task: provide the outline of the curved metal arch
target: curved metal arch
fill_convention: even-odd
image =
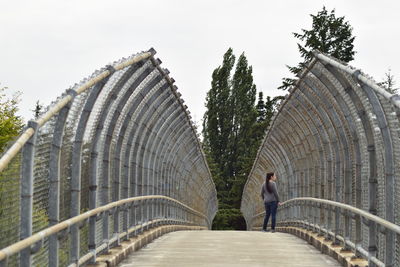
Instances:
[[[333,127],[338,130],[338,136],[340,141],[342,153],[340,155],[343,159],[344,164],[343,165],[344,181],[344,185],[342,185],[344,193],[344,201],[349,205],[351,201],[351,173],[352,159],[352,155],[349,150],[351,142],[348,141],[348,135],[346,130],[346,126],[343,122],[341,117],[336,108],[330,102],[326,101],[321,101],[321,104],[327,107],[325,108],[331,112],[327,112],[327,114],[331,114],[332,122],[336,127]],[[318,93],[325,90],[316,90],[314,86],[311,85],[307,77],[305,77],[304,81],[308,86],[312,90],[319,95],[319,99],[322,99],[322,95]],[[337,186],[337,191],[338,189],[338,183]],[[343,179],[339,179],[339,181]]]
[[[127,142],[130,148],[126,150],[125,155],[125,164],[130,165],[131,170],[129,173],[129,179],[132,185],[131,195],[137,195],[137,182],[134,178],[136,175],[136,165],[135,160],[136,160],[133,156],[134,148],[132,148],[132,142],[136,140],[134,138],[136,131],[134,123],[131,123],[128,131],[129,133],[127,138]],[[174,116],[179,117],[178,108],[179,104],[175,103],[171,103],[168,109],[166,109],[159,122],[163,125],[167,122],[173,120]],[[156,171],[154,175],[160,176],[158,179],[161,185],[162,179],[161,174]],[[162,210],[160,206],[157,210],[161,216]],[[152,146],[150,151],[154,151],[158,155],[157,150],[154,150]],[[166,194],[162,190],[157,193],[162,194]],[[158,156],[154,161],[154,164],[158,161]],[[153,172],[157,170],[153,165]],[[161,131],[162,136],[166,131]],[[168,114],[167,117],[164,117],[165,113]],[[157,135],[157,138],[160,139],[159,135]],[[130,215],[133,216],[133,214]]]
[[[90,92],[87,98],[77,125],[77,129],[73,143],[72,153],[71,186],[71,215],[72,217],[80,215],[81,210],[81,169],[83,137],[85,132],[90,114],[96,101],[108,80],[107,78],[97,84],[96,84]],[[76,262],[79,258],[80,234],[78,226],[71,226],[71,241],[72,245],[71,250],[71,262]]]
[[[119,80],[118,85],[114,87],[111,92],[109,92],[108,96],[105,102],[105,106],[101,110],[99,117],[97,121],[96,131],[91,145],[91,159],[90,157],[91,165],[91,171],[89,175],[90,179],[89,188],[91,192],[90,196],[89,207],[91,210],[97,206],[97,189],[98,183],[97,179],[98,167],[98,154],[100,138],[104,123],[107,117],[109,110],[116,98],[117,93],[128,81],[131,75],[127,74],[123,78]],[[133,84],[130,84],[129,87],[136,87],[139,83],[145,79],[150,72],[154,70],[154,66],[150,66],[143,68],[141,68],[145,66],[139,64],[131,67],[134,71],[134,72],[138,71],[140,72],[139,76],[137,80],[133,81]]]
[[[314,163],[314,168],[318,168],[320,170],[321,176],[320,174],[320,179],[324,179],[322,174],[321,169],[324,165],[323,156],[323,152],[324,154],[321,138],[319,135],[316,127],[311,127],[314,126],[309,124],[314,122],[307,121],[298,109],[299,105],[298,102],[296,107],[293,103],[288,103],[290,109],[291,107],[292,112],[287,112],[286,114],[291,117],[293,121],[298,121],[303,122],[309,133],[308,132],[309,139],[313,140],[314,145],[310,145],[311,148],[312,146],[312,150],[309,154],[313,155],[311,161],[315,161],[319,163]],[[315,195],[317,191],[318,190],[315,190]],[[317,173],[317,170],[314,172]],[[299,127],[301,127],[300,124]],[[319,194],[320,196],[320,191]]]
[[[145,135],[147,135],[148,128],[147,127],[148,120],[152,117],[150,112],[147,112],[155,105],[161,104],[157,101],[162,101],[168,98],[166,95],[169,85],[167,82],[163,81],[161,86],[153,91],[149,96],[148,100],[151,104],[138,105],[135,109],[136,116],[140,118],[137,122],[137,127],[133,127],[133,124],[129,132],[129,137],[132,141],[133,145],[131,149],[130,153],[133,153],[130,161],[135,161],[135,175],[141,178],[140,183],[143,186],[144,176],[143,171],[144,167],[142,162],[143,160],[143,154],[147,144],[143,143],[143,139]],[[141,195],[146,195],[151,193],[149,192],[136,191]],[[138,188],[138,190],[142,190],[144,188]]]
[[[121,94],[118,97],[114,103],[114,111],[108,114],[106,119],[109,123],[106,124],[103,132],[105,135],[101,139],[104,143],[101,160],[102,164],[100,170],[102,179],[101,180],[101,200],[104,205],[111,200],[117,201],[109,197],[113,192],[113,185],[110,183],[111,165],[112,160],[111,155],[112,154],[111,147],[112,139],[117,122],[122,113],[124,107],[127,103],[131,95],[135,93],[140,96],[149,93],[164,77],[157,72],[156,65],[153,65],[149,72],[143,71],[146,76],[142,81],[138,79]],[[109,216],[103,216],[103,239],[107,240],[110,236],[109,231]],[[119,220],[119,215],[118,210],[112,215],[115,220]],[[115,228],[120,226],[114,224],[114,231],[118,232],[119,231]]]
[[[360,208],[367,207],[374,213],[376,209],[381,216],[398,220],[395,207],[400,205],[392,193],[395,187],[400,184],[398,175],[393,171],[400,168],[400,142],[398,138],[400,97],[386,92],[358,70],[342,64],[334,59],[316,52],[314,57],[300,74],[300,78],[280,106],[278,112],[273,117],[250,174],[243,193],[241,210],[245,216],[248,230],[262,223],[262,213],[254,214],[260,210],[256,197],[259,193],[255,191],[260,179],[260,170],[267,164],[274,166],[285,162],[277,145],[281,145],[284,153],[288,153],[288,166],[293,167],[294,181],[299,173],[304,171],[309,180],[299,182],[311,185],[326,181],[329,189],[320,192],[319,197],[328,198],[333,194],[336,201],[340,201],[339,188],[344,190],[344,201]],[[351,216],[346,212],[342,213],[337,209],[327,209],[323,206],[310,204],[294,206],[290,205],[281,216],[296,220],[284,222],[283,226],[299,225],[310,230],[316,231],[350,248],[358,255],[367,256],[371,264],[378,262],[391,265],[400,263],[400,258],[394,248],[396,244],[393,231],[381,234],[374,223],[361,220],[359,216]],[[275,158],[271,160],[269,154],[276,152]],[[385,188],[390,184],[390,189]]]
[[[167,170],[167,179],[170,179],[172,185],[174,196],[179,199],[178,193],[176,189],[178,180],[177,179],[179,173],[180,175],[180,170],[177,166],[177,161],[181,159],[177,157],[186,154],[181,152],[187,151],[187,143],[188,141],[191,137],[191,135],[189,134],[191,130],[189,129],[183,131],[174,143],[172,147],[170,152],[172,156],[169,158],[168,163],[169,161],[171,167]]]
[[[336,101],[340,108],[340,110],[343,114],[349,128],[352,144],[354,151],[354,159],[352,160],[352,164],[356,169],[350,174],[354,176],[354,189],[352,186],[352,196],[354,193],[354,200],[353,205],[359,208],[363,207],[362,206],[362,171],[361,169],[363,156],[360,148],[359,139],[363,139],[363,135],[358,133],[356,126],[356,123],[353,118],[354,114],[352,114],[350,109],[343,98],[342,93],[340,89],[340,84],[336,84],[336,90],[332,80],[334,78],[332,74],[329,79],[324,71],[329,73],[326,68],[322,68],[322,70],[318,68],[313,68],[310,72],[315,75],[329,92]],[[362,239],[362,228],[360,219],[357,217],[355,221],[356,225],[356,229],[361,229],[355,233],[356,243],[360,243]],[[349,184],[345,187],[349,188]]]
[[[154,144],[152,149],[157,152],[155,158],[158,159],[153,162],[153,166],[152,168],[157,175],[159,175],[161,180],[163,180],[163,172],[164,152],[169,144],[166,142],[174,132],[173,130],[176,128],[181,128],[181,125],[184,125],[185,122],[180,114],[178,109],[173,109],[175,110],[169,114],[168,124],[166,119],[161,120],[161,126],[159,131],[161,132],[161,136],[158,136],[158,140]],[[165,187],[158,188],[162,194],[166,194],[165,191]]]
[[[306,140],[307,145],[308,143],[308,148],[309,149],[305,148],[305,151],[311,151],[306,155],[305,159],[306,158],[307,165],[309,169],[313,166],[315,161],[319,161],[318,157],[315,157],[314,154],[315,149],[313,147],[310,143],[308,138],[311,134],[311,131],[307,134],[306,135],[303,129],[299,123],[293,116],[295,115],[291,114],[295,112],[296,111],[288,112],[292,110],[289,109],[289,110],[285,112],[285,114],[286,118],[290,118],[291,122],[292,120],[292,125],[296,125],[296,127],[300,129],[302,134],[300,134],[298,135],[305,137],[301,140]],[[314,192],[313,191],[312,188],[310,188],[310,192]],[[310,193],[310,195],[314,195],[311,193]],[[307,155],[311,155],[312,156],[307,156]],[[302,143],[305,141],[301,141]],[[315,177],[314,175],[314,179],[316,179]],[[306,126],[307,128],[309,127],[307,126]]]
[[[335,130],[332,120],[328,116],[322,108],[324,106],[318,105],[312,101],[312,94],[307,90],[299,90],[303,97],[306,102],[312,107],[315,114],[319,118],[321,123],[321,127],[325,128],[325,132],[328,134],[330,142],[328,142],[332,147],[331,152],[334,162],[332,165],[334,171],[333,173],[334,181],[338,181],[340,178],[341,165],[340,158],[340,154],[343,153],[339,146],[338,134]],[[335,200],[341,199],[340,198],[339,192],[336,192]],[[328,183],[331,179],[328,175]],[[328,188],[333,191],[333,188]],[[333,187],[333,181],[332,184]],[[338,186],[338,184],[335,185]]]
[[[28,182],[23,187],[29,186],[33,178],[32,172],[35,141],[38,131],[40,139],[40,156],[44,155],[50,166],[50,176],[52,183],[50,193],[54,200],[50,200],[50,214],[52,221],[57,221],[61,205],[58,205],[60,194],[60,179],[73,189],[69,192],[63,187],[63,205],[67,200],[66,210],[78,215],[81,211],[81,194],[87,191],[89,198],[89,208],[94,209],[101,202],[118,201],[123,197],[128,197],[133,178],[130,167],[137,167],[131,162],[138,160],[141,164],[140,174],[151,187],[146,193],[153,193],[163,180],[158,174],[165,172],[173,178],[185,183],[185,192],[172,192],[182,199],[188,200],[192,190],[195,200],[186,202],[201,209],[205,217],[199,218],[185,205],[177,204],[176,200],[159,196],[148,198],[142,198],[105,209],[93,215],[88,215],[78,224],[71,226],[71,233],[65,230],[63,244],[69,246],[70,252],[67,258],[60,257],[60,264],[81,264],[95,260],[96,254],[120,243],[119,237],[127,238],[136,233],[160,223],[199,225],[210,227],[217,208],[216,190],[189,113],[166,70],[162,70],[153,56],[155,51],[151,50],[122,60],[113,65],[98,71],[91,77],[74,86],[69,95],[62,96],[37,123],[31,122],[28,129],[19,140],[19,145],[23,145],[28,141],[23,153],[26,160],[23,174]],[[43,252],[34,259],[33,264],[58,266],[59,234],[57,230],[48,236],[51,241],[50,249],[55,251],[49,253],[49,247],[45,241]],[[139,209],[152,210],[154,214],[166,217],[153,222],[149,221],[152,217],[139,216],[136,221],[128,221],[129,214]],[[31,251],[32,244],[28,244],[26,252],[22,252],[21,263],[31,264],[31,253],[39,252],[40,243]],[[2,170],[14,153],[15,146],[0,161]],[[174,170],[164,170],[158,159],[168,159]],[[127,136],[134,134],[136,124],[145,136],[134,136],[134,140],[128,140]],[[108,221],[110,216],[114,218],[114,235],[110,237]],[[170,89],[162,91],[162,84],[157,87],[157,80],[165,79],[163,84]],[[58,176],[60,160],[66,169],[62,173],[62,177]],[[161,211],[153,209],[156,205],[161,206],[168,211],[161,215]],[[27,209],[34,198],[31,194],[26,197]],[[32,226],[32,216],[23,213],[21,217],[28,217],[27,222]],[[135,109],[142,106],[151,112],[145,113]],[[52,152],[45,149],[54,139]],[[103,186],[102,195],[98,194],[97,185]],[[163,128],[169,131],[158,134],[155,130]],[[137,144],[140,148],[138,155],[133,153]],[[140,101],[135,105],[132,101],[136,95]],[[156,117],[168,109],[169,115]],[[47,167],[46,162],[36,168]],[[28,193],[34,190],[32,182]],[[137,227],[142,221],[146,227]],[[155,144],[156,140],[162,140],[162,144]],[[170,143],[181,140],[180,145]],[[158,108],[158,114],[150,114]],[[71,182],[63,181],[71,176]],[[88,244],[79,242],[88,239]],[[49,260],[43,259],[49,254]],[[81,183],[86,184],[81,189]],[[200,185],[202,190],[196,190]]]
[[[121,170],[123,167],[124,171],[121,175],[124,181],[125,185],[125,191],[124,195],[128,196],[129,194],[129,183],[130,185],[129,178],[128,171],[127,171],[129,163],[129,154],[131,150],[132,143],[132,139],[130,138],[130,134],[125,134],[126,132],[130,133],[135,125],[133,120],[131,120],[131,117],[136,109],[130,109],[122,126],[120,130],[122,134],[118,140],[118,144],[116,150],[116,151],[120,151],[120,158],[122,154],[126,156],[123,157],[123,161],[120,166]],[[169,103],[173,104],[173,97],[169,95],[168,97],[169,101]],[[126,149],[122,149],[122,148],[125,144]],[[165,109],[166,112],[169,112],[168,109]],[[158,112],[157,115],[159,115]]]
[[[154,169],[159,171],[159,176],[163,181],[167,181],[165,176],[166,168],[166,163],[165,158],[167,158],[167,152],[169,147],[172,143],[165,141],[168,140],[172,140],[176,141],[176,134],[180,134],[174,129],[183,129],[182,125],[184,125],[185,121],[181,113],[177,110],[171,114],[171,122],[163,124],[162,131],[162,135],[159,141],[156,146],[155,151],[158,151],[157,156],[158,154],[157,162],[154,163]],[[167,189],[164,182],[161,191],[164,195],[168,195],[171,193]]]
[[[278,170],[276,171],[280,173],[279,168],[281,168],[279,162],[283,162],[285,161],[290,162],[288,159],[284,149],[277,149],[278,153],[274,154],[278,156],[274,157],[273,158],[270,154],[266,153],[265,156],[265,157],[269,158],[268,161],[274,163],[273,165],[277,166]],[[260,179],[255,179],[256,183],[258,183],[259,187],[255,190],[256,195],[254,195],[255,200],[260,198],[258,198],[259,192],[259,188],[261,187],[261,183]],[[281,147],[280,143],[273,137],[272,138],[272,143],[269,145],[274,146]],[[242,212],[245,213],[246,211],[246,209],[242,209]],[[258,203],[257,201],[251,201],[251,203]],[[260,204],[259,202],[261,208],[258,209],[263,209],[263,207],[261,207],[261,202]],[[287,163],[286,165],[283,166],[287,166]],[[281,158],[280,159],[280,160],[277,159]],[[254,190],[252,190],[253,191],[254,193]]]
[[[283,149],[288,152],[287,154],[290,162],[292,163],[294,171],[293,178],[294,176],[294,186],[295,188],[299,188],[300,184],[299,183],[300,179],[298,175],[298,172],[302,173],[303,169],[301,165],[300,159],[304,157],[301,153],[301,151],[297,148],[297,144],[294,144],[292,138],[290,138],[290,132],[284,132],[285,128],[280,128],[278,123],[278,127],[271,136],[275,137],[277,142],[280,143],[280,146],[284,147]],[[289,131],[293,131],[293,128],[292,130],[291,126]],[[286,140],[282,142],[281,141],[281,140]]]
[[[115,156],[116,165],[114,168],[118,169],[121,168],[121,163],[120,165],[119,160],[124,152],[125,151],[121,148],[126,131],[126,127],[128,127],[129,123],[132,119],[132,117],[136,110],[141,110],[141,106],[137,104],[143,100],[140,98],[135,96],[127,102],[126,115],[121,119],[122,121],[119,129],[115,130],[120,134],[118,134],[119,138],[118,137]],[[158,96],[165,96],[166,94],[166,89],[169,85],[164,80],[160,80],[156,85],[152,86],[148,94],[151,96],[157,95],[156,99],[151,98],[149,99],[150,103],[148,106],[157,105],[159,100]],[[114,186],[113,190],[115,195],[115,199],[119,199],[118,193],[120,189],[119,182],[120,184],[119,171],[114,169]],[[119,226],[117,223],[119,219],[118,216],[118,212],[114,216],[114,224],[115,232],[119,232]],[[142,120],[144,116],[139,115],[140,119],[136,122],[141,126],[145,124]],[[128,177],[124,177],[126,181],[122,181],[126,187],[130,185],[129,184]],[[139,92],[138,95],[142,95],[142,92]],[[125,193],[128,193],[127,189],[125,189]],[[125,220],[129,219],[126,216]],[[160,95],[156,94],[160,92]],[[145,85],[143,88],[147,87]]]
[[[132,147],[129,152],[129,158],[131,173],[131,177],[136,177],[134,181],[132,180],[134,183],[132,187],[136,191],[132,194],[138,195],[139,194],[143,194],[142,189],[143,191],[143,180],[142,182],[143,177],[137,177],[140,176],[141,166],[138,165],[140,160],[140,156],[139,152],[142,147],[139,147],[139,141],[138,143],[139,134],[138,136],[139,132],[138,129],[144,125],[140,124],[139,123],[139,128],[136,128],[132,127],[129,134],[129,140],[133,140],[130,142],[134,143]],[[147,216],[147,212],[145,215],[142,211],[140,211],[138,216]],[[141,109],[139,109],[139,113],[137,114],[143,114]],[[177,107],[179,108],[179,104]],[[141,116],[142,118],[143,120],[143,116]]]
[[[144,179],[148,181],[151,179],[154,179],[153,171],[151,167],[152,162],[154,159],[154,155],[153,146],[154,142],[153,137],[157,136],[158,131],[163,122],[160,118],[160,114],[157,110],[168,110],[168,106],[172,104],[173,100],[168,94],[167,90],[161,97],[160,102],[157,103],[158,107],[152,106],[153,110],[151,116],[148,116],[148,120],[144,121],[145,127],[143,133],[143,137],[141,143],[146,149],[142,153],[144,154],[141,158],[142,162],[141,164],[147,171]],[[150,188],[150,194],[154,194],[155,190],[154,183],[153,181],[153,187]],[[150,125],[147,124],[150,123]]]
[[[351,199],[352,187],[352,166],[353,158],[350,154],[349,147],[352,142],[348,140],[348,135],[346,130],[346,126],[336,108],[330,103],[322,101],[322,105],[326,106],[326,109],[330,111],[326,113],[331,115],[332,121],[336,127],[334,128],[337,129],[342,153],[338,156],[341,157],[341,162],[343,162],[343,177],[337,177],[336,182],[336,201],[339,201],[338,196],[339,192],[344,192],[344,202],[347,204],[351,204],[352,198]],[[303,82],[307,84],[309,89],[313,90],[315,92],[319,95],[319,99],[322,99],[322,96],[317,92],[326,91],[324,86],[320,86],[325,89],[319,90],[315,90],[315,88],[311,83],[310,78],[305,77]],[[350,235],[350,218],[347,216],[345,216],[345,228],[346,230],[345,235],[345,239],[349,239]],[[341,180],[345,180],[343,184],[341,184]],[[335,223],[339,223],[338,219]],[[338,214],[335,215],[338,217]]]
[[[173,189],[174,187],[174,181],[169,174],[171,164],[170,156],[174,155],[173,150],[177,143],[177,141],[184,133],[190,130],[180,126],[186,124],[186,122],[183,116],[175,118],[174,124],[172,124],[173,128],[171,127],[171,131],[168,136],[168,140],[172,140],[172,142],[165,142],[165,144],[160,152],[160,158],[159,165],[161,168],[161,176],[167,183],[165,184],[169,185],[168,190],[164,189],[167,195],[175,197],[175,193]]]
[[[125,156],[127,164],[131,165],[130,170],[131,170],[130,175],[131,179],[129,180],[133,183],[135,180],[132,178],[137,175],[136,174],[136,166],[134,169],[133,165],[137,163],[134,162],[135,159],[132,154],[134,150],[135,149],[131,148],[130,149],[126,151],[126,156]],[[163,120],[166,122],[169,121],[174,121],[181,116],[182,116],[176,108],[179,105],[175,103],[175,104],[171,105],[170,109],[166,110],[168,114],[167,118]],[[129,145],[130,143],[132,147],[132,143],[135,139],[134,140],[134,136],[136,133],[134,124],[131,124],[131,126],[128,132],[129,132],[127,140]],[[136,191],[134,186],[132,186],[132,189],[131,194],[133,195],[137,195],[137,191]],[[162,136],[168,131],[161,131]],[[153,169],[158,170],[158,168],[153,167]],[[162,124],[165,125],[169,125],[166,123]],[[165,194],[165,191],[160,193]],[[159,152],[155,154],[159,155]],[[158,138],[160,138],[159,135]],[[159,161],[158,159],[157,162]]]
[[[311,110],[311,106],[302,101],[301,96],[294,92],[293,102],[297,103],[297,110],[303,110],[298,112],[299,116],[308,118],[311,123],[313,124],[309,126],[315,128],[314,134],[317,135],[320,140],[320,145],[322,150],[323,168],[328,171],[325,177],[326,181],[323,182],[325,187],[329,182],[330,172],[332,169],[330,165],[332,161],[331,154],[332,156],[332,150],[331,145],[328,141],[329,137],[328,133],[326,129],[323,125],[322,120],[319,116],[314,113],[314,110]],[[328,198],[332,197],[328,193]],[[321,151],[320,154],[321,156]]]
[[[102,187],[104,191],[103,200],[105,204],[110,200],[109,191],[112,191],[110,184],[110,167],[111,146],[112,138],[118,119],[121,115],[122,109],[127,104],[130,95],[136,91],[136,95],[141,103],[146,103],[144,99],[140,98],[144,93],[147,97],[147,94],[151,94],[153,88],[162,81],[163,77],[157,70],[155,65],[152,72],[155,75],[149,79],[148,78],[151,74],[144,79],[141,83],[137,83],[137,86],[130,86],[128,90],[124,93],[119,102],[115,103],[116,109],[112,115],[106,132],[105,141],[102,164],[102,179],[103,183]]]
[[[302,94],[295,92],[294,95],[295,96],[293,101],[297,101],[299,105],[298,107],[302,108],[303,110],[302,114],[306,114],[311,119],[317,130],[317,131],[321,137],[322,142],[325,153],[327,165],[326,169],[328,170],[328,174],[326,177],[327,179],[326,184],[330,189],[329,184],[331,180],[329,173],[331,169],[330,164],[333,159],[332,157],[337,154],[334,151],[332,143],[328,141],[330,138],[330,130],[329,132],[330,127],[327,127],[324,118],[320,116],[315,107],[309,99],[309,98]],[[328,193],[329,197],[332,195]]]
[[[333,98],[336,100],[340,108],[343,113],[349,127],[352,138],[352,142],[354,147],[355,155],[355,163],[356,168],[355,175],[355,186],[357,187],[354,189],[360,193],[355,192],[356,206],[361,209],[361,159],[362,157],[358,140],[363,137],[359,135],[356,127],[356,123],[353,118],[354,114],[351,114],[350,109],[343,98],[338,85],[336,86],[336,90],[331,80],[323,74],[324,70],[326,71],[326,69],[321,70],[317,68],[313,68],[310,72],[324,84],[325,88],[328,89]]]

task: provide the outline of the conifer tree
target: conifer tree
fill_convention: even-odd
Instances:
[[[265,118],[266,114],[265,103],[263,99],[263,92],[259,92],[257,106],[256,104],[257,114],[257,121],[258,123],[264,121],[266,117]]]
[[[345,17],[336,17],[335,10],[328,12],[324,6],[323,9],[315,15],[309,14],[312,18],[312,30],[301,29],[301,33],[293,33],[294,37],[300,40],[304,44],[297,43],[298,49],[303,60],[296,66],[287,66],[292,74],[298,74],[304,66],[312,57],[312,50],[318,50],[324,53],[332,56],[344,62],[349,62],[354,59],[355,52],[353,43],[356,37],[352,35],[352,28],[348,21],[345,21]],[[283,84],[277,89],[287,89],[294,84],[295,80],[294,78],[283,78]]]
[[[210,163],[212,172],[219,196],[226,198],[226,193],[229,189],[229,185],[220,177],[224,175],[227,164],[225,155],[227,154],[228,142],[229,136],[232,129],[232,116],[230,99],[231,83],[231,71],[235,62],[235,57],[231,48],[230,47],[224,55],[222,66],[220,66],[213,71],[212,78],[211,88],[207,94],[206,101],[206,111],[203,120],[203,137],[204,146],[207,157]]]
[[[272,100],[268,97],[265,103],[263,99],[263,93],[259,94],[258,104],[256,106],[256,86],[253,81],[252,69],[243,53],[238,60],[232,78],[231,73],[235,64],[235,58],[231,48],[224,55],[223,64],[215,69],[212,75],[211,87],[206,98],[206,110],[203,120],[203,142],[206,155],[217,189],[219,204],[219,210],[213,223],[213,229],[245,229],[245,222],[239,210],[243,187],[250,171],[260,143],[268,126],[277,98]]]
[[[257,118],[257,112],[255,107],[256,93],[256,86],[253,82],[252,67],[248,65],[248,61],[243,53],[238,60],[232,82],[232,94],[231,98],[233,119],[233,128],[229,139],[230,143],[229,150],[230,159],[228,164],[229,168],[229,172],[228,173],[231,187],[230,198],[231,204],[236,208],[240,207],[241,192],[244,184],[247,178],[246,168],[247,162],[251,160],[253,148],[256,142],[252,134],[253,126],[256,122]]]

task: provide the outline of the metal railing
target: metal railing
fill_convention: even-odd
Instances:
[[[45,242],[48,242],[49,238],[53,236],[57,238],[64,238],[68,235],[71,235],[71,227],[77,225],[81,228],[88,226],[90,220],[100,221],[100,227],[103,228],[105,220],[102,220],[107,216],[116,218],[118,223],[122,222],[122,229],[118,232],[113,232],[110,238],[105,239],[94,248],[89,248],[90,252],[80,257],[75,264],[78,266],[87,262],[96,260],[96,255],[105,251],[112,247],[119,245],[121,241],[124,241],[150,227],[166,224],[181,224],[203,226],[210,229],[211,223],[207,216],[172,198],[161,196],[150,196],[135,197],[121,200],[91,210],[45,229],[27,238],[0,250],[0,266],[7,266],[7,259],[25,249],[29,249],[32,255],[39,251]],[[71,243],[69,250],[77,249],[80,256],[80,248],[79,244]],[[59,249],[54,252],[59,254]],[[93,235],[96,232],[89,232]],[[119,217],[117,211],[121,213]],[[56,263],[50,263],[51,266]]]
[[[376,238],[378,232],[386,236],[386,253],[390,255],[395,255],[395,250],[394,241],[397,235],[397,241],[400,237],[400,226],[390,222],[370,213],[346,204],[328,200],[306,197],[300,197],[283,202],[279,208],[278,217],[278,226],[293,226],[307,229],[325,236],[327,240],[332,240],[334,244],[343,245],[345,249],[349,248],[357,255],[369,260],[369,266],[394,266],[393,261],[389,262],[385,262],[376,258],[377,239]],[[254,216],[250,224],[252,228],[261,226],[265,215],[265,211]],[[362,231],[367,231],[369,236],[368,246],[363,248],[362,238]]]
[[[370,213],[396,225],[400,225],[400,195],[396,193],[400,190],[400,148],[399,130],[400,126],[400,96],[389,92],[360,70],[314,50],[314,56],[300,73],[299,78],[290,90],[274,115],[258,152],[242,195],[241,210],[250,229],[253,216],[265,210],[259,194],[267,172],[274,171],[278,177],[277,183],[281,200],[294,199],[305,197],[333,200]],[[356,244],[361,243],[372,259],[375,258],[389,266],[400,264],[400,238],[394,232],[379,228],[370,232],[361,215],[345,215],[351,212],[346,210],[342,212],[326,213],[331,215],[330,224],[340,226],[337,231],[342,231],[338,239],[346,240],[345,245],[350,246],[350,239]],[[355,251],[360,255],[362,249]],[[311,222],[313,217],[307,217]]]
[[[7,258],[7,264],[25,266],[38,265],[63,266],[94,260],[97,253],[108,249],[111,244],[117,243],[131,231],[138,232],[142,227],[169,222],[202,225],[209,228],[217,209],[216,190],[191,116],[172,79],[168,75],[169,71],[160,67],[161,61],[154,58],[155,50],[151,49],[102,68],[86,79],[70,88],[49,107],[39,119],[30,121],[21,136],[0,158],[0,248],[4,248],[2,256]]]

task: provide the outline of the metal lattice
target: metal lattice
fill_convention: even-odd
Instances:
[[[159,195],[149,199],[139,200],[102,212],[68,228],[54,233],[21,251],[20,255],[6,258],[8,264],[15,265],[19,256],[23,265],[48,266],[58,262],[60,266],[93,260],[93,248],[98,254],[119,243],[118,234],[127,237],[137,232],[128,233],[129,229],[143,225],[171,223],[194,225],[210,228],[217,209],[216,190],[189,113],[167,70],[160,68],[161,61],[154,58],[155,50],[132,55],[100,70],[69,89],[46,109],[42,118],[30,122],[26,131],[17,143],[26,143],[22,150],[24,155],[11,156],[12,152],[1,159],[0,165],[3,170],[0,174],[2,212],[13,215],[13,221],[1,221],[7,227],[1,228],[1,249],[19,240],[19,231],[23,229],[22,237],[26,238],[47,228],[70,218],[90,212],[101,206],[138,196]],[[26,208],[32,205],[32,220],[26,218],[20,223],[20,206]],[[29,184],[32,179],[33,186],[20,193],[20,183]],[[159,196],[172,197],[167,201]],[[0,260],[5,257],[0,250]],[[14,145],[9,151],[18,150]],[[33,190],[33,196],[29,195],[28,190]]]
[[[302,72],[300,77],[275,114],[259,151],[243,193],[241,209],[245,217],[249,230],[262,224],[263,205],[259,199],[260,188],[265,179],[265,172],[275,171],[279,178],[279,189],[283,199],[287,200],[299,197],[310,197],[330,200],[347,204],[362,210],[370,212],[392,223],[399,225],[400,196],[396,193],[400,188],[400,107],[400,95],[391,95],[360,71],[315,51],[314,57]],[[327,229],[361,247],[371,257],[375,256],[380,261],[391,266],[400,265],[400,257],[395,232],[383,231],[382,225],[376,229],[372,225],[361,222],[359,217],[352,218],[337,211],[311,208],[312,202],[306,202],[280,216],[282,220],[307,221],[321,223],[320,227]]]

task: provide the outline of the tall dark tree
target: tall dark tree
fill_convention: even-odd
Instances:
[[[239,209],[243,187],[250,171],[259,145],[270,120],[269,114],[273,113],[273,108],[270,104],[270,98],[264,103],[262,92],[259,96],[258,104],[255,103],[257,94],[252,74],[252,68],[248,63],[244,53],[238,58],[233,76],[230,76],[236,61],[231,48],[224,55],[223,64],[215,69],[212,75],[211,88],[207,94],[206,101],[206,111],[203,122],[203,142],[208,162],[216,185],[219,202],[219,211],[213,223],[213,229],[245,229],[245,223]]]
[[[248,61],[243,53],[239,58],[236,66],[235,73],[232,80],[232,93],[231,97],[233,126],[229,140],[230,141],[229,154],[230,158],[228,166],[229,166],[228,175],[230,180],[231,188],[230,196],[231,204],[236,208],[240,208],[241,192],[244,184],[247,178],[247,169],[245,167],[252,157],[253,148],[257,140],[255,140],[252,136],[253,127],[257,119],[257,111],[255,106],[256,94],[256,86],[253,82],[252,67],[248,65]]]
[[[264,103],[263,96],[263,92],[259,92],[258,97],[258,101],[256,106],[257,112],[257,122],[261,122],[265,120],[266,116],[265,101]]]
[[[230,47],[224,55],[223,64],[214,70],[212,76],[211,88],[207,94],[206,101],[206,111],[203,120],[203,137],[204,146],[217,189],[219,199],[220,198],[226,198],[229,190],[229,186],[221,177],[224,173],[227,167],[227,159],[223,156],[227,154],[229,136],[232,129],[232,116],[230,99],[231,89],[231,71],[235,62],[235,57],[231,48]]]
[[[304,60],[296,66],[288,66],[290,72],[296,75],[312,57],[312,50],[318,50],[345,62],[349,62],[354,59],[355,52],[353,43],[355,38],[352,33],[352,28],[348,21],[345,21],[345,17],[336,17],[335,10],[328,12],[324,6],[323,9],[315,15],[309,14],[312,18],[312,30],[301,29],[301,33],[293,33],[294,37],[300,40],[302,43],[297,43],[300,54]],[[283,78],[283,84],[277,89],[287,89],[294,84],[295,80],[294,78]]]

